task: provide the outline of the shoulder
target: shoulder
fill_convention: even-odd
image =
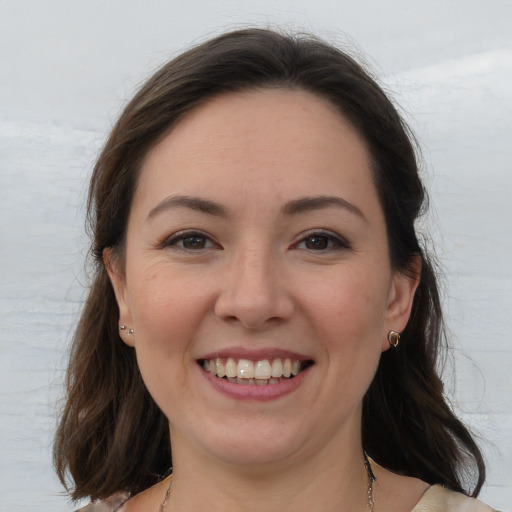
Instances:
[[[450,490],[446,489],[439,485],[434,485],[429,488],[418,503],[411,512],[493,512],[492,508],[478,500]]]
[[[129,498],[129,493],[119,492],[105,500],[97,501],[92,502],[88,505],[74,512],[116,512],[120,511],[122,506]]]
[[[86,506],[75,511],[76,512],[133,512],[158,510],[161,503],[169,486],[169,480],[168,478],[161,481],[149,488],[139,493],[132,496],[127,492],[119,492],[104,500],[100,500],[93,502]]]

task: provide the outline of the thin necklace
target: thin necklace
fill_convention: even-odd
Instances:
[[[172,484],[172,473],[167,477],[169,480],[169,485],[166,491],[163,502],[161,503],[159,508],[159,512],[164,512],[165,507],[168,499],[171,492]]]
[[[374,496],[373,483],[377,480],[372,470],[371,463],[365,451],[364,453],[364,464],[367,472],[368,480],[368,485],[367,489],[368,499],[367,506],[370,512],[374,512],[374,508],[375,504]]]
[[[374,508],[375,504],[374,497],[373,484],[376,480],[370,462],[365,452],[364,455],[364,464],[367,472],[368,478],[367,496],[368,495],[367,507],[370,512],[374,512]],[[159,507],[159,512],[165,512],[165,507],[171,492],[172,486],[172,473],[167,477],[169,480],[169,485],[167,489],[163,500]]]

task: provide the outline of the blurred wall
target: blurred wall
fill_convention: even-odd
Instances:
[[[452,355],[456,372],[447,367],[446,383],[455,408],[479,434],[489,463],[489,479],[481,497],[500,510],[510,510],[512,476],[512,236],[510,206],[512,199],[512,2],[503,0],[350,1],[346,0],[205,0],[139,1],[3,0],[0,4],[0,427],[0,510],[72,510],[51,468],[51,446],[66,362],[66,352],[83,297],[84,265],[87,241],[83,233],[86,180],[102,142],[126,99],[153,69],[186,46],[230,28],[256,24],[308,30],[353,49],[373,66],[388,90],[393,94],[422,143],[425,173],[432,195],[432,211],[426,222],[446,272],[445,304],[455,347]]]

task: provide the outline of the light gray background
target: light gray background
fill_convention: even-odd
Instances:
[[[512,2],[508,0],[426,0],[422,1],[338,0],[180,0],[160,1],[52,0],[42,1],[3,0],[0,9],[0,511],[73,510],[51,469],[51,444],[65,367],[65,354],[83,294],[86,239],[82,231],[86,179],[105,136],[124,103],[149,72],[190,43],[240,25],[269,24],[312,31],[334,42],[352,45],[371,64],[403,109],[423,145],[426,181],[430,184],[434,209],[427,220],[447,276],[445,304],[453,339],[456,376],[447,370],[447,389],[457,411],[479,432],[489,465],[489,477],[482,498],[503,511],[511,510],[512,492],[512,289],[510,205],[512,201]]]

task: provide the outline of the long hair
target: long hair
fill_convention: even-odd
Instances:
[[[150,78],[126,107],[112,131],[95,166],[90,185],[88,208],[88,224],[92,239],[91,253],[95,266],[92,283],[75,336],[67,376],[67,399],[56,437],[54,455],[58,475],[66,486],[69,474],[73,480],[72,497],[104,498],[122,489],[136,494],[155,483],[172,463],[168,423],[145,388],[136,363],[134,351],[120,340],[117,327],[118,309],[102,258],[104,248],[112,248],[115,257],[123,259],[124,241],[129,211],[144,157],[188,112],[217,95],[258,88],[277,88],[308,91],[328,100],[365,140],[371,159],[374,181],[385,216],[391,265],[396,272],[410,273],[412,258],[421,257],[422,269],[409,323],[403,333],[399,349],[384,352],[375,377],[364,398],[362,425],[363,449],[387,469],[477,496],[486,474],[482,456],[472,437],[447,404],[436,366],[446,340],[435,267],[419,241],[414,225],[427,201],[419,175],[414,139],[389,99],[369,72],[347,54],[309,35],[289,35],[262,29],[232,31],[193,48],[165,65]],[[466,487],[468,474],[473,481]]]

